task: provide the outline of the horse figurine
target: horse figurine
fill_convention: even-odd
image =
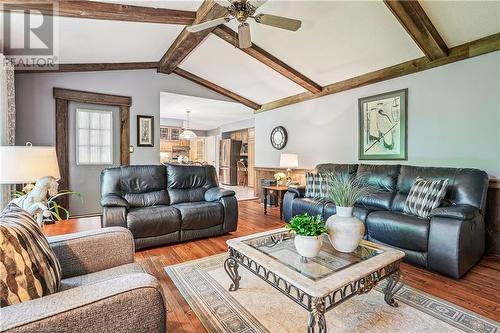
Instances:
[[[30,192],[18,198],[13,199],[11,202],[22,208],[35,217],[36,221],[39,226],[42,226],[43,222],[43,217],[50,217],[51,213],[47,204],[47,195],[52,196],[56,195],[58,192],[58,182],[53,176],[47,176],[39,179],[33,188]]]

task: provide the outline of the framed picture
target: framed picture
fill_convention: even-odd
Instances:
[[[359,160],[407,160],[407,95],[408,89],[400,90],[363,98],[359,98]]]
[[[154,147],[154,116],[149,116],[137,115],[137,146]]]

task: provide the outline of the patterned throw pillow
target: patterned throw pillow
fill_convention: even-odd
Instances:
[[[0,308],[48,295],[57,292],[61,281],[61,266],[53,251],[50,247],[40,228],[29,213],[14,204],[10,204],[0,215],[0,248],[1,252],[0,261]]]
[[[312,198],[320,198],[322,199],[327,197],[327,176],[320,173],[305,172],[305,176],[306,180],[306,184],[305,197]]]
[[[446,193],[448,185],[448,179],[440,180],[427,180],[418,176],[410,190],[409,194],[406,199],[404,207],[404,213],[415,215],[423,218],[427,218],[431,211],[435,208],[439,206]]]

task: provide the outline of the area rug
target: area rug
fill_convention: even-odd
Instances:
[[[229,292],[228,287],[231,281],[222,267],[227,254],[221,254],[164,268],[190,306],[204,325],[208,332],[229,332],[233,333],[272,332],[303,333],[307,331],[308,312],[261,279],[242,267],[238,270],[241,276],[240,288],[235,292]],[[402,287],[396,297],[400,307],[392,308],[384,302],[381,290],[385,281],[373,291],[352,298],[326,313],[328,332],[417,332],[442,333],[451,332],[500,333],[500,324],[440,299],[407,286]]]

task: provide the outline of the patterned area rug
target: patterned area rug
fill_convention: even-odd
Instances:
[[[216,332],[247,333],[254,332],[301,332],[307,331],[308,312],[261,279],[240,266],[239,271],[241,278],[240,288],[235,292],[228,292],[230,281],[222,266],[227,254],[221,254],[172,266],[165,267],[166,271],[209,333]],[[376,289],[366,294],[354,297],[326,313],[326,319],[329,332],[417,332],[442,333],[449,332],[500,333],[500,324],[405,285],[396,296],[399,308],[392,308],[384,302],[380,284]]]

